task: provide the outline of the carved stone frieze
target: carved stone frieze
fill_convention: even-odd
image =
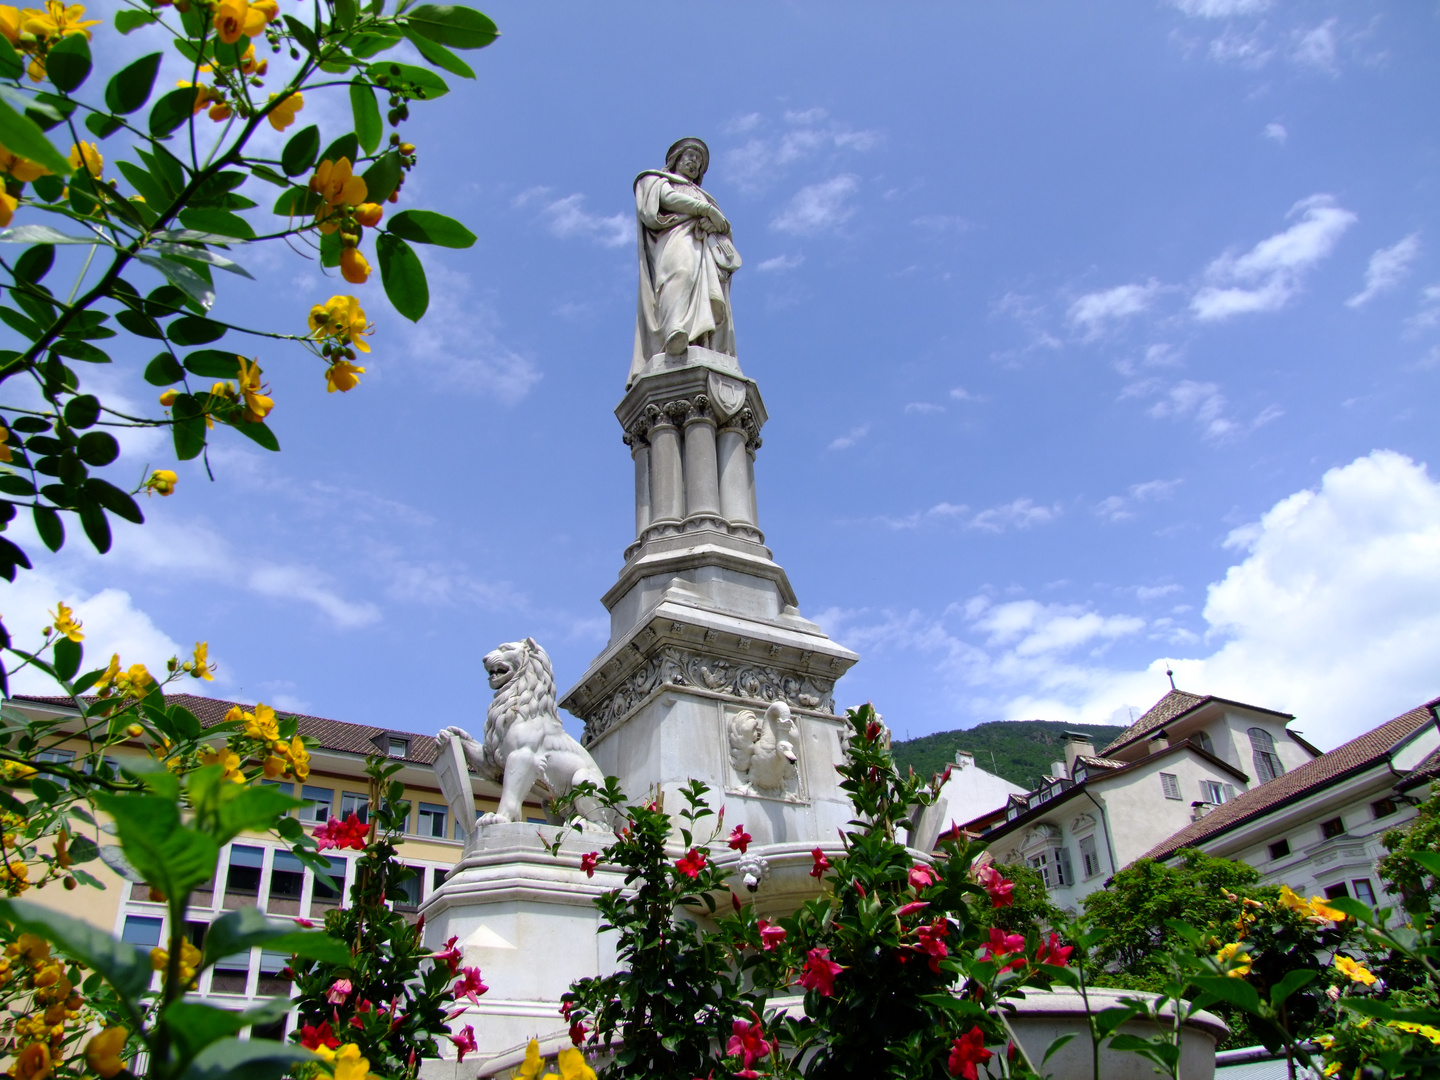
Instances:
[[[834,712],[833,690],[834,680],[788,672],[769,665],[719,658],[668,645],[622,682],[583,716],[585,727],[582,742],[587,746],[600,737],[658,687],[667,684],[680,687],[692,686],[753,701],[783,701],[796,708]]]

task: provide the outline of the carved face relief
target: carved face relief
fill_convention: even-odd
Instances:
[[[522,642],[504,643],[484,657],[482,662],[488,676],[488,684],[494,690],[499,690],[512,679],[523,663],[526,643]]]

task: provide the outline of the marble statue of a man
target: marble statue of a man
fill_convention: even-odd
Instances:
[[[702,140],[687,137],[674,144],[667,153],[665,169],[644,171],[635,180],[639,270],[638,308],[634,355],[627,387],[651,357],[663,351],[680,357],[691,343],[734,356],[736,351],[730,300],[730,278],[742,262],[730,238],[730,225],[713,197],[699,187],[709,163],[709,150]]]

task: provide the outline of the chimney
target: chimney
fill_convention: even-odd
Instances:
[[[1069,775],[1067,764],[1061,761],[1056,761],[1051,763],[1051,776],[1060,779],[1067,779]]]
[[[1154,754],[1168,749],[1170,744],[1169,737],[1163,729],[1152,736],[1149,742],[1149,753]]]
[[[1096,751],[1090,736],[1079,732],[1068,731],[1063,733],[1065,740],[1065,764],[1067,775],[1073,776],[1076,758],[1082,756],[1095,756]]]
[[[1215,804],[1205,801],[1192,802],[1192,822],[1199,821],[1209,814],[1215,808]]]
[[[971,752],[957,750],[955,754],[955,769],[962,770],[975,767],[975,755]]]

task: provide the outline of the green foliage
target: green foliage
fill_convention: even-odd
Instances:
[[[974,753],[977,766],[1029,790],[1036,785],[1040,776],[1049,774],[1052,762],[1064,759],[1063,731],[1074,730],[1089,734],[1098,752],[1124,730],[1117,727],[1035,720],[1014,722],[989,722],[967,729],[932,734],[894,743],[892,749],[896,763],[902,772],[911,768],[925,779],[953,763],[957,749]]]
[[[1009,906],[991,908],[981,912],[980,925],[986,928],[994,926],[1012,933],[1027,935],[1059,928],[1067,922],[1064,912],[1052,903],[1042,875],[1036,870],[1026,865],[995,864],[995,870],[1013,883],[1013,901]]]
[[[1440,783],[1432,784],[1428,799],[1418,807],[1416,815],[1402,828],[1386,830],[1381,839],[1388,853],[1377,863],[1377,871],[1389,890],[1400,897],[1407,913],[1419,920],[1433,922],[1440,892],[1440,877],[1415,857],[1417,853],[1440,853]]]

